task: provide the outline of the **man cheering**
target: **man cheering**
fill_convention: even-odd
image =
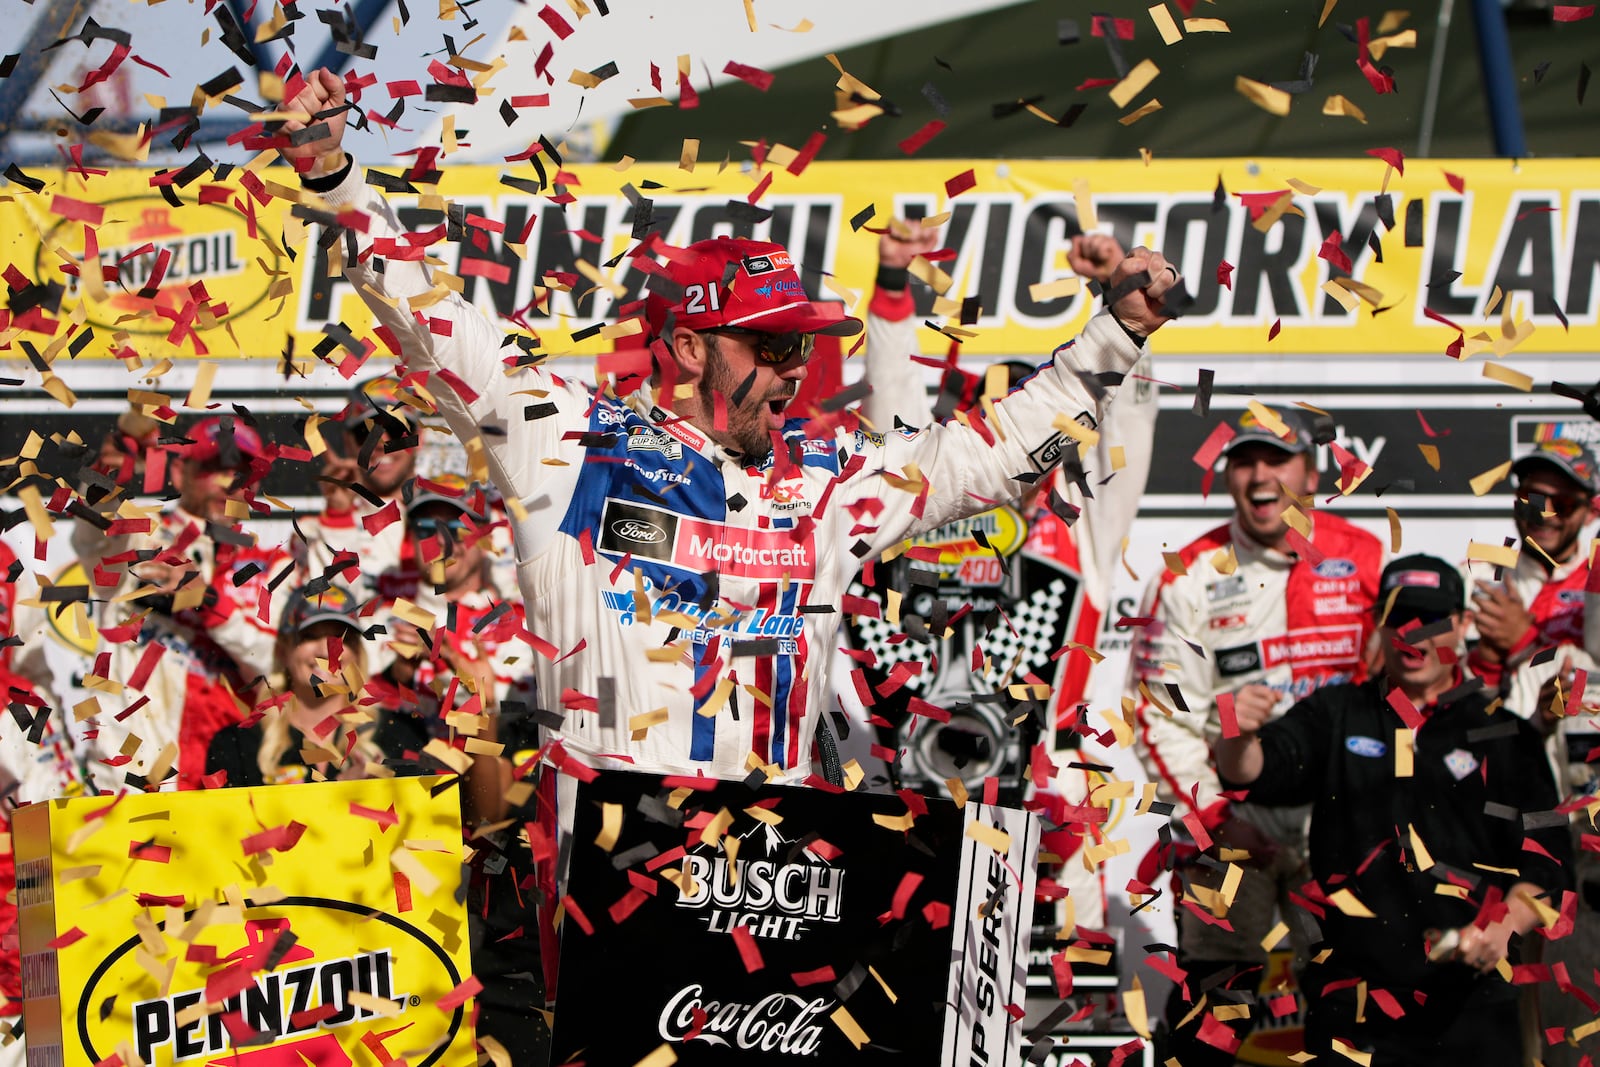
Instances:
[[[344,234],[347,276],[398,345],[411,373],[425,373],[456,436],[471,449],[480,445],[510,510],[542,701],[551,706],[545,761],[730,778],[754,774],[802,782],[812,774],[812,738],[827,700],[826,660],[841,623],[841,593],[861,563],[910,536],[1013,497],[1092,432],[1107,391],[1141,355],[1143,339],[1164,322],[1163,297],[1179,280],[1160,254],[1136,249],[1119,266],[1111,285],[1120,298],[1024,387],[994,405],[993,416],[878,437],[823,411],[811,423],[787,411],[818,333],[854,333],[861,325],[837,307],[808,300],[789,253],[778,245],[724,237],[674,249],[653,234],[629,252],[633,268],[651,275],[645,311],[652,359],[640,359],[638,388],[624,397],[557,376],[436,277],[419,255],[428,238],[405,234],[393,211],[342,150],[344,85],[325,70],[296,87],[288,108],[327,123],[328,136],[284,149],[307,181],[350,225]]]

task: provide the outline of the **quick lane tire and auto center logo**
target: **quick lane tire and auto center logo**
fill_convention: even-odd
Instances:
[[[223,1000],[222,1012],[188,1017],[204,1000],[214,973],[201,986],[121,1004],[128,988],[148,983],[149,975],[134,959],[142,940],[137,934],[114,948],[88,976],[77,1005],[77,1032],[85,1062],[102,1063],[121,1042],[126,1042],[152,1067],[175,1063],[225,1061],[232,1067],[350,1067],[369,1035],[405,1029],[405,1049],[390,1048],[391,1056],[422,1047],[431,1050],[413,1067],[433,1067],[452,1046],[464,1019],[464,1005],[445,1015],[432,1002],[459,985],[463,977],[445,949],[425,932],[404,920],[346,901],[300,895],[250,910],[245,926],[249,943],[229,956],[250,969],[248,984]],[[356,919],[374,921],[372,949],[318,959],[313,947],[325,940],[349,945],[348,925]],[[353,992],[396,1003],[404,1014],[394,1019],[351,1001]],[[272,969],[261,967],[282,943],[286,931],[295,937]],[[275,935],[271,942],[259,938],[264,929]]]

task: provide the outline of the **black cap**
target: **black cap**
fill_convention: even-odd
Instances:
[[[1252,410],[1246,409],[1234,423],[1236,433],[1223,448],[1222,455],[1226,456],[1238,448],[1254,443],[1268,444],[1291,454],[1303,454],[1316,445],[1332,441],[1335,435],[1330,420],[1325,417],[1315,418],[1298,408],[1291,407],[1273,411],[1289,431],[1289,437],[1280,436],[1259,421]]]
[[[308,596],[303,589],[293,591],[281,620],[280,634],[286,637],[295,636],[323,622],[333,621],[343,623],[360,634],[364,632],[359,613],[359,603],[353,594],[342,586],[331,584],[313,596]]]
[[[1594,443],[1586,438],[1593,436],[1592,423],[1576,424],[1579,432],[1574,434],[1568,424],[1558,423],[1541,424],[1536,429],[1544,439],[1533,444],[1530,449],[1515,460],[1511,471],[1519,480],[1540,465],[1553,467],[1580,485],[1584,491],[1593,494],[1600,490],[1600,456]]]
[[[443,503],[470,516],[481,523],[487,518],[490,505],[482,485],[459,474],[445,472],[430,479],[415,478],[407,482],[402,491],[408,517],[423,506],[435,503]]]
[[[1385,568],[1380,579],[1379,594],[1375,609],[1381,615],[1413,617],[1417,614],[1447,614],[1462,611],[1465,605],[1465,589],[1463,580],[1456,567],[1437,557],[1417,554],[1391,561]]]

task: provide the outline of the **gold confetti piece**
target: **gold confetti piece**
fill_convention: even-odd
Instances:
[[[1292,98],[1288,92],[1266,84],[1238,75],[1235,80],[1235,90],[1251,102],[1267,112],[1281,117],[1289,115]]]
[[[1492,379],[1502,382],[1516,389],[1526,392],[1530,392],[1534,381],[1530,376],[1503,365],[1495,363],[1483,363],[1483,376]]]
[[[1374,62],[1381,61],[1383,55],[1390,48],[1416,48],[1417,36],[1415,29],[1409,29],[1396,34],[1375,38],[1369,41],[1368,50]]]
[[[602,828],[594,843],[603,851],[609,853],[613,851],[619,838],[623,822],[624,811],[621,804],[613,803],[602,803]]]
[[[1162,552],[1163,557],[1167,570],[1176,577],[1182,577],[1188,574],[1187,569],[1180,552]]]
[[[1318,25],[1320,29],[1323,26],[1336,5],[1337,0],[1326,0],[1319,18]]]
[[[1542,924],[1547,928],[1553,928],[1560,919],[1560,913],[1545,902],[1523,890],[1518,890],[1517,898],[1537,913]]]
[[[1363,918],[1375,918],[1374,914],[1363,904],[1362,904],[1348,888],[1338,890],[1328,895],[1328,899],[1337,906],[1342,913],[1348,916]]]
[[[1322,115],[1336,117],[1352,117],[1364,125],[1368,122],[1364,111],[1341,94],[1332,94],[1325,101],[1322,110]]]
[[[1502,567],[1514,568],[1518,565],[1519,553],[1518,547],[1499,544],[1492,544],[1470,541],[1466,559],[1470,562],[1483,562]]]
[[[1332,1038],[1333,1049],[1350,1060],[1365,1067],[1370,1067],[1372,1060],[1372,1054],[1355,1048],[1339,1038]],[[1330,0],[1329,8],[1332,6],[1332,0]]]
[[[390,863],[393,868],[406,876],[412,883],[415,890],[422,896],[430,896],[438,890],[441,884],[441,880],[425,867],[417,855],[408,849],[403,847],[390,854]]]
[[[952,287],[953,279],[949,275],[920,255],[914,258],[908,268],[910,274],[922,281],[940,295],[944,295]]]
[[[1150,114],[1163,109],[1159,99],[1152,99],[1134,111],[1123,116],[1118,119],[1119,125],[1130,126]]]
[[[391,609],[392,613],[420,629],[432,631],[437,621],[435,615],[404,598],[398,598]]]
[[[1342,306],[1346,312],[1353,313],[1359,311],[1360,301],[1356,295],[1341,285],[1337,284],[1336,280],[1331,279],[1323,282],[1319,288]]]
[[[884,828],[901,832],[908,831],[914,826],[915,816],[908,812],[902,815],[897,816],[880,813],[873,814],[873,821]]]
[[[1384,13],[1375,30],[1378,35],[1385,35],[1394,32],[1409,18],[1410,12],[1405,10],[1391,9]]]
[[[1150,84],[1159,74],[1159,69],[1150,59],[1145,59],[1132,69],[1127,76],[1110,89],[1110,98],[1119,109],[1124,108]]]
[[[1164,43],[1169,46],[1182,40],[1182,34],[1165,4],[1159,4],[1148,8],[1149,15]]]
[[[692,174],[696,165],[700,148],[700,140],[696,138],[684,138],[682,145],[679,161],[679,168]]]
[[[1416,830],[1414,824],[1408,824],[1408,832],[1414,860],[1418,869],[1425,872],[1435,864],[1422,839]]]
[[[831,1021],[841,1030],[857,1049],[863,1048],[871,1040],[868,1036],[844,1006],[840,1005],[830,1016]]]
[[[1474,496],[1483,496],[1501,482],[1509,475],[1512,465],[1512,461],[1508,460],[1472,478],[1469,484]]]
[[[973,821],[968,824],[964,835],[988,847],[1003,856],[1008,854],[1011,846],[1011,836],[1006,832],[978,821]]]
[[[399,1001],[359,991],[348,993],[346,1003],[386,1018],[398,1018],[403,1014],[405,1009]]]
[[[643,98],[630,98],[628,102],[633,109],[640,110],[674,106],[672,101],[662,96]]]
[[[1440,470],[1440,453],[1437,446],[1425,443],[1419,443],[1418,447],[1425,461],[1436,472]]]
[[[1391,555],[1396,555],[1400,552],[1402,541],[1401,521],[1395,509],[1386,507],[1391,543]]]
[[[715,847],[724,836],[733,819],[732,813],[726,808],[722,808],[712,821],[703,828],[700,835],[700,840],[702,844]]]
[[[1077,295],[1081,288],[1081,279],[1077,277],[1064,277],[1054,281],[1036,283],[1029,286],[1029,295],[1032,300],[1040,302]]]
[[[1229,863],[1222,888],[1220,894],[1227,904],[1231,907],[1235,900],[1238,888],[1242,880],[1244,871],[1243,867],[1235,863]]]
[[[1122,1003],[1125,1017],[1135,1033],[1145,1040],[1151,1040],[1144,991],[1139,977],[1135,974],[1131,988],[1123,992]]]
[[[669,1044],[664,1043],[635,1063],[634,1067],[670,1067],[677,1062],[677,1055]],[[745,0],[748,7],[750,0]]]
[[[35,485],[27,484],[16,490],[17,497],[22,501],[26,515],[36,538],[41,542],[48,541],[54,532],[53,521],[42,500],[38,489]]]
[[[878,983],[891,1003],[898,1003],[898,998],[886,981],[876,970],[874,966],[868,965],[869,972]]]
[[[753,0],[743,0],[743,4],[747,20],[748,29],[753,33],[758,32],[758,26],[755,13]]]
[[[1395,778],[1408,778],[1413,776],[1414,752],[1414,738],[1410,729],[1405,727],[1396,728],[1394,742],[1395,766]]]
[[[954,777],[945,780],[945,784],[953,800],[958,807],[965,807],[968,800],[968,791],[960,778]]]
[[[1270,952],[1289,934],[1289,926],[1280,920],[1260,941],[1261,948],[1265,951]]]
[[[1307,196],[1315,196],[1323,192],[1322,188],[1303,181],[1296,178],[1290,178],[1285,182],[1295,191]]]
[[[1100,228],[1089,182],[1086,178],[1076,178],[1073,182],[1073,195],[1080,228],[1085,234]]]
[[[651,727],[664,724],[669,721],[669,714],[667,708],[663,707],[651,711],[631,716],[628,723],[629,729],[637,735],[641,735]],[[669,662],[678,658],[681,653],[680,649],[670,648],[665,650],[671,654],[666,658]],[[642,735],[636,739],[643,740]]]
[[[1096,430],[1086,427],[1074,419],[1068,417],[1064,414],[1057,414],[1052,422],[1052,426],[1082,444],[1085,450],[1093,449],[1099,444],[1101,434]]]
[[[1198,33],[1227,33],[1231,32],[1226,22],[1222,19],[1208,18],[1185,18],[1183,25],[1184,31],[1191,34]]]

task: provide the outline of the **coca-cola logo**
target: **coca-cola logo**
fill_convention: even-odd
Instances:
[[[773,992],[752,1003],[708,1000],[700,983],[681,988],[665,1005],[659,1018],[658,1033],[664,1041],[702,1040],[710,1044],[798,1056],[815,1056],[821,1053],[822,1026],[820,1021],[835,1002],[822,996],[808,1000],[792,993]]]
[[[661,544],[668,538],[666,532],[654,523],[636,519],[621,519],[613,522],[611,529],[620,539],[646,544]]]

